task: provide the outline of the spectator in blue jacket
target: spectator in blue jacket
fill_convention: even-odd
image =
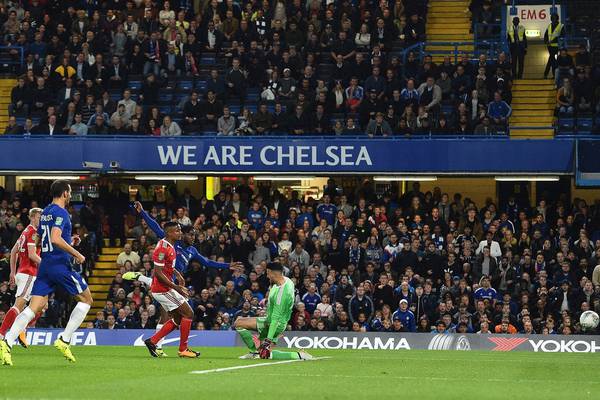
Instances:
[[[330,202],[330,197],[327,193],[323,197],[323,202],[317,206],[317,219],[319,222],[323,219],[327,220],[328,225],[334,225],[335,220],[337,212],[337,207]]]
[[[317,306],[321,301],[321,297],[317,291],[317,287],[313,282],[308,286],[308,290],[302,297],[302,301],[305,305],[306,310],[312,315],[314,312]]]
[[[392,320],[399,319],[404,327],[408,332],[416,332],[416,324],[415,317],[412,311],[408,310],[408,302],[405,298],[399,301],[399,308],[394,312],[392,316]]]
[[[490,280],[488,276],[483,276],[480,281],[480,286],[474,293],[474,298],[477,300],[488,300],[492,305],[497,299],[497,292],[494,288],[490,286]]]
[[[264,224],[265,219],[265,215],[263,211],[262,211],[258,202],[254,202],[250,211],[248,211],[247,218],[252,227],[259,231],[261,230]]]
[[[365,322],[370,323],[374,313],[374,306],[373,302],[370,297],[366,296],[364,286],[360,285],[357,289],[355,294],[350,299],[348,304],[348,308],[350,316],[350,320],[353,322],[358,320],[361,313],[365,315]]]
[[[505,128],[507,124],[509,118],[512,113],[512,109],[502,98],[500,92],[496,91],[494,94],[494,100],[488,104],[488,112],[487,114],[499,128]]]

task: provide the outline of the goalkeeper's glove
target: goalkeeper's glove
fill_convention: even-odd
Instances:
[[[260,346],[258,350],[259,355],[261,359],[268,359],[270,358],[271,350],[271,346],[273,343],[270,339],[266,338],[267,339],[264,339]]]

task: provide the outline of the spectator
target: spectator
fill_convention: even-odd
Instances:
[[[141,259],[138,253],[132,250],[131,244],[125,244],[122,252],[118,255],[117,260],[117,266],[125,266],[126,261],[130,261],[135,268],[139,267]]]
[[[571,115],[574,111],[575,99],[574,92],[572,88],[570,78],[563,78],[563,85],[558,89],[557,94],[557,109],[560,114]]]
[[[17,124],[16,118],[14,116],[10,116],[8,122],[8,124],[5,129],[4,134],[7,135],[22,135],[24,132],[23,127]]]
[[[378,112],[375,117],[376,118],[370,120],[367,126],[366,132],[369,137],[380,136],[392,136],[392,130],[388,122],[384,118],[382,113]]]
[[[173,121],[171,117],[168,115],[166,115],[163,120],[163,123],[160,128],[160,135],[163,136],[179,136],[183,133],[177,122]]]
[[[10,116],[18,114],[28,115],[29,111],[29,106],[32,99],[31,94],[29,88],[25,86],[25,81],[24,77],[19,77],[16,85],[11,91],[11,101],[8,107],[8,111]]]
[[[217,134],[220,136],[230,136],[234,135],[236,126],[236,122],[235,117],[232,116],[228,107],[223,107],[223,115],[218,119],[217,126]]]
[[[505,130],[510,116],[512,112],[511,108],[502,98],[500,92],[495,92],[493,101],[489,103],[487,115],[499,129]]]

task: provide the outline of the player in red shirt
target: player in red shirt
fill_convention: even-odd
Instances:
[[[31,290],[36,279],[38,267],[40,262],[40,250],[37,246],[37,229],[39,225],[41,214],[43,210],[39,208],[32,208],[29,212],[30,223],[23,231],[11,251],[10,260],[10,284],[16,284],[17,287],[15,303],[6,314],[3,322],[0,328],[0,339],[3,339],[5,334],[11,327],[18,314],[24,309],[31,297]],[[27,349],[28,346],[25,331],[21,331],[18,338],[20,344]],[[29,326],[34,325],[39,315],[30,322]]]
[[[188,339],[193,318],[193,311],[187,301],[189,294],[187,289],[184,285],[185,281],[182,275],[174,268],[177,256],[174,246],[176,241],[181,240],[182,234],[180,225],[175,222],[169,222],[164,225],[165,238],[159,241],[153,253],[154,271],[151,289],[153,296],[169,314],[171,317],[158,332],[144,342],[153,357],[159,357],[156,344],[163,338],[179,326],[180,332],[180,342],[178,356],[186,358],[199,358],[200,353],[188,349]],[[172,281],[173,273],[176,277],[177,285]]]

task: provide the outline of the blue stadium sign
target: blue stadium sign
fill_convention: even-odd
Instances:
[[[540,173],[571,174],[574,170],[574,140],[524,140],[464,138],[458,139],[389,139],[308,137],[300,139],[285,137],[200,138],[122,137],[70,137],[0,138],[3,156],[0,160],[0,171],[26,172],[31,171],[64,171],[85,172],[84,162],[102,163],[107,170],[113,161],[118,164],[121,171],[133,172],[258,173],[404,173]]]

